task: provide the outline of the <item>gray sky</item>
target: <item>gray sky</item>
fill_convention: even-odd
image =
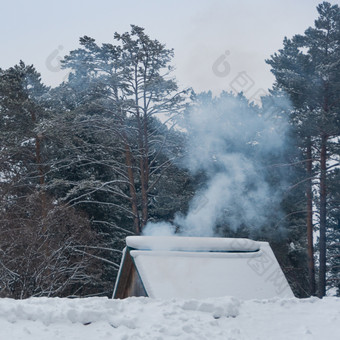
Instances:
[[[213,1],[203,0],[144,1],[132,0],[100,0],[96,1],[84,0],[60,0],[56,1],[38,0],[1,0],[0,42],[3,50],[0,56],[0,68],[7,68],[14,65],[21,59],[26,63],[33,64],[42,75],[42,79],[46,84],[55,86],[65,78],[65,71],[60,71],[57,59],[79,46],[79,37],[86,35],[95,38],[98,43],[112,42],[113,33],[117,31],[121,33],[129,30],[129,25],[134,24],[144,27],[151,38],[157,39],[175,50],[175,75],[181,86],[192,87],[197,91],[210,90],[217,94],[222,90],[243,90],[249,98],[256,98],[272,86],[273,80],[269,66],[263,61],[281,47],[284,36],[290,37],[295,34],[304,32],[307,27],[312,26],[317,16],[316,7],[322,0],[217,0]],[[332,0],[332,4],[340,4],[340,0]]]

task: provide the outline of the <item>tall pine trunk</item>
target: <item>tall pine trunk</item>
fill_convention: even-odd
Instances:
[[[307,186],[306,190],[307,204],[307,218],[306,222],[307,226],[307,244],[308,262],[308,266],[310,289],[310,295],[315,295],[316,291],[315,276],[314,253],[313,240],[313,206],[312,183],[312,148],[311,137],[309,136],[307,140],[307,150],[306,154],[307,158],[307,165],[306,163],[307,171]]]
[[[148,170],[147,172],[148,166],[148,160],[146,154],[145,145],[145,141],[143,141],[143,134],[141,124],[139,127],[140,141],[139,145],[140,153],[139,158],[140,156],[140,167],[141,189],[141,202],[142,210],[141,227],[141,231],[146,224],[148,219]]]
[[[133,170],[132,157],[130,148],[127,142],[125,142],[125,160],[127,168],[128,179],[129,181],[129,188],[131,200],[131,206],[133,215],[134,227],[135,233],[138,235],[141,231],[139,218],[138,207],[135,183]]]
[[[144,138],[143,127],[141,120],[142,119],[140,115],[139,110],[137,110],[138,132],[138,144],[139,150],[138,155],[139,159],[141,192],[141,217],[140,230],[142,231],[143,227],[146,225],[148,217],[148,192],[147,172],[146,170],[148,166],[148,160],[146,154],[145,142]]]
[[[43,167],[42,163],[41,146],[42,135],[40,134],[36,134],[34,138],[35,140],[35,161],[37,166],[38,172],[39,182],[40,186],[40,190],[39,194],[41,206],[41,216],[43,220],[46,216],[47,214],[46,207],[46,196],[44,187],[45,181],[45,176]],[[33,124],[36,125],[37,121],[37,117],[34,111],[30,112]],[[44,223],[43,225],[43,230],[44,234],[46,231],[46,227]]]
[[[318,295],[321,299],[326,293],[326,231],[327,203],[326,198],[327,198],[326,175],[327,170],[326,166],[327,160],[327,141],[328,137],[325,133],[321,133],[321,141],[320,164],[320,228],[319,247],[320,255],[319,278],[319,284]]]
[[[143,150],[143,175],[144,185],[142,189],[142,227],[144,227],[147,222],[148,218],[148,202],[149,180],[149,160],[148,155],[149,151],[148,142],[149,144],[148,137],[147,115],[145,114],[144,114],[143,119],[143,143],[144,141]]]
[[[138,64],[135,64],[134,76],[135,86],[135,102],[137,123],[138,133],[138,145],[139,149],[138,153],[140,170],[141,198],[141,210],[140,233],[146,224],[148,219],[148,172],[147,141],[144,137],[143,118],[147,119],[146,115],[141,115],[139,103],[139,95],[138,88],[139,90],[138,75]]]
[[[42,136],[40,135],[36,135],[35,138],[35,157],[38,169],[39,176],[40,192],[39,194],[41,203],[41,215],[43,219],[47,216],[46,201],[46,196],[44,187],[45,181],[45,176],[43,167],[42,163],[41,148],[41,142]],[[46,231],[46,227],[44,223],[43,225],[43,230],[44,234]]]

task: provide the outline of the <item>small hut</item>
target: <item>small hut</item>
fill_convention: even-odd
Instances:
[[[275,297],[294,297],[292,291],[277,261],[269,243],[237,238],[222,238],[188,237],[175,236],[171,237],[131,236],[126,238],[126,248],[124,249],[120,267],[113,294],[113,298],[124,298],[132,296],[146,296],[154,298],[202,298],[228,296],[233,296],[243,299],[265,299]]]

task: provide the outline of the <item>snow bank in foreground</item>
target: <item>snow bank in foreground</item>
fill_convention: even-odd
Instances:
[[[146,298],[131,298],[124,300],[112,300],[104,298],[70,299],[46,298],[34,298],[23,300],[0,299],[0,339],[7,339],[14,340],[21,339],[30,340],[79,339],[83,340],[104,339],[195,339],[252,339],[300,339],[339,339],[340,329],[340,298],[326,298],[322,300],[315,298],[301,300],[297,299],[281,299],[242,301],[231,297],[210,299],[198,300],[157,300]]]

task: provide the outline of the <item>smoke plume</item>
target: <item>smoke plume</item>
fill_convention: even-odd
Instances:
[[[217,98],[213,98],[209,93],[199,95],[194,105],[184,115],[182,126],[187,132],[186,156],[182,165],[189,170],[193,175],[203,173],[207,179],[206,183],[194,196],[189,205],[189,209],[186,215],[179,214],[175,216],[174,224],[178,227],[181,235],[198,236],[214,236],[217,225],[226,225],[231,229],[235,231],[242,226],[246,226],[250,230],[259,228],[271,222],[272,215],[279,216],[279,208],[285,184],[284,178],[280,177],[278,183],[272,184],[268,171],[274,162],[278,161],[286,148],[286,134],[288,125],[282,113],[288,104],[282,97],[278,99],[271,99],[271,104],[264,108],[249,105],[244,97],[223,93]],[[144,235],[169,234],[173,233],[174,227],[165,221],[161,223],[148,223],[144,230]]]

